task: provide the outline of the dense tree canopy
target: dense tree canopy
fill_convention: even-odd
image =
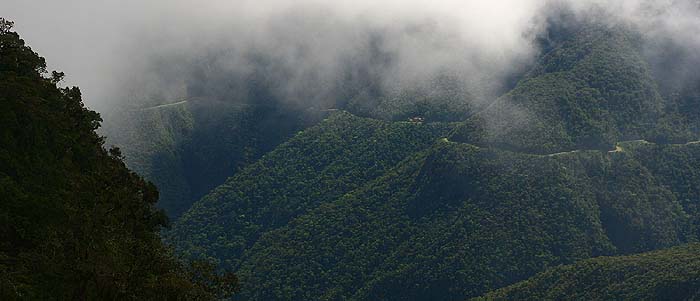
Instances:
[[[698,241],[700,237],[700,76],[689,77],[687,86],[669,83],[645,55],[643,37],[631,27],[582,21],[551,28],[538,59],[514,80],[511,90],[487,104],[457,79],[446,74],[427,84],[391,92],[381,90],[370,74],[347,84],[347,99],[328,107],[283,106],[284,100],[270,91],[264,74],[253,72],[247,98],[230,100],[205,90],[225,79],[186,92],[218,97],[190,97],[183,101],[131,108],[116,112],[108,136],[127,150],[105,149],[105,139],[96,133],[102,117],[83,106],[80,89],[59,87],[64,73],[46,71],[46,63],[12,29],[13,23],[0,18],[0,193],[0,299],[147,299],[206,300],[226,298],[235,292],[241,300],[458,300],[481,296],[485,299],[591,299],[698,298]],[[167,217],[157,204],[178,220],[166,231]],[[161,190],[127,168],[124,160]],[[486,83],[481,88],[491,91],[496,83]]]
[[[700,296],[700,246],[696,243],[665,250],[621,257],[604,257],[582,261],[572,265],[560,266],[539,274],[529,279],[503,289],[497,290],[475,300],[559,300],[566,299],[589,300],[697,300]]]
[[[0,166],[0,299],[74,300],[214,299],[234,292],[238,285],[234,276],[217,274],[211,265],[203,262],[190,265],[182,265],[161,242],[159,232],[167,221],[165,215],[153,207],[158,198],[157,188],[126,168],[117,149],[103,149],[104,139],[95,133],[101,122],[100,115],[84,107],[78,87],[61,88],[56,85],[64,75],[55,71],[47,77],[45,60],[31,50],[12,28],[12,22],[0,19]]]
[[[341,111],[299,134],[250,165],[196,203],[167,236],[184,256],[212,259],[235,270],[242,279],[241,299],[251,300],[323,299],[330,300],[457,300],[476,296],[524,280],[549,268],[603,255],[624,255],[671,247],[700,239],[698,224],[700,147],[690,117],[681,118],[673,99],[664,99],[641,52],[639,36],[626,27],[612,27],[590,24],[568,28],[567,33],[553,39],[535,66],[519,80],[514,89],[480,111],[462,110],[465,122],[395,122],[359,117]],[[380,103],[375,107],[397,113],[398,107]],[[687,94],[682,104],[699,102]]]

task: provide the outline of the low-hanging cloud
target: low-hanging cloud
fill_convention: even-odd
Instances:
[[[251,82],[260,83],[275,98],[283,102],[312,106],[331,106],[342,98],[357,94],[368,88],[386,92],[400,91],[429,83],[437,76],[447,74],[459,80],[477,100],[489,98],[504,77],[531,58],[536,50],[526,33],[536,31],[537,22],[533,18],[539,8],[535,1],[522,1],[514,4],[510,1],[472,2],[447,1],[437,5],[424,1],[389,1],[378,4],[373,1],[340,1],[330,5],[321,1],[270,1],[264,2],[240,1],[235,4],[211,5],[210,10],[222,10],[227,13],[201,14],[214,20],[203,22],[187,13],[177,19],[186,24],[193,23],[192,27],[179,23],[166,29],[166,34],[160,33],[140,35],[147,41],[158,40],[155,44],[167,46],[137,51],[134,56],[147,60],[142,65],[152,69],[137,72],[152,75],[146,82],[159,82],[161,78],[167,78],[166,82],[145,89],[167,86],[165,99],[184,94],[191,96],[201,94],[229,98],[250,98]],[[135,95],[165,93],[161,91],[140,92]],[[129,77],[142,83],[142,79]]]
[[[63,2],[10,0],[3,8],[5,17],[16,20],[17,29],[34,48],[48,59],[50,67],[67,71],[67,84],[82,86],[88,106],[101,110],[139,101],[163,102],[190,96],[208,96],[246,101],[261,90],[280,101],[307,106],[328,106],[366,90],[389,92],[422,87],[430,90],[430,82],[438,76],[449,75],[465,87],[469,95],[465,101],[485,102],[501,93],[509,76],[520,71],[536,57],[538,50],[533,37],[547,29],[545,19],[553,4],[565,6],[579,16],[603,16],[614,22],[625,22],[637,27],[658,45],[668,41],[685,50],[684,59],[695,59],[700,40],[694,31],[700,26],[697,1],[529,0],[429,1],[425,0],[353,1],[288,0],[188,1],[184,0],[124,1],[71,0]],[[650,47],[649,54],[661,51],[662,47]]]

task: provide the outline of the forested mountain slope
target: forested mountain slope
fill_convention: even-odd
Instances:
[[[273,82],[265,82],[267,76],[263,73],[252,75],[248,82],[241,83],[250,94],[242,100],[240,95],[202,91],[203,95],[210,93],[215,95],[186,97],[181,101],[160,99],[162,103],[150,101],[148,105],[131,106],[110,112],[106,115],[105,135],[111,139],[107,142],[122,148],[128,166],[158,186],[161,195],[158,206],[164,209],[171,218],[177,218],[193,204],[211,190],[291,137],[296,132],[316,124],[331,112],[344,109],[356,115],[384,120],[404,121],[417,116],[428,122],[439,122],[461,121],[470,114],[476,97],[453,76],[439,76],[422,86],[400,91],[386,92],[372,86],[376,83],[343,83],[353,88],[338,94],[348,94],[349,99],[327,104],[289,104],[275,95],[270,87],[278,86]],[[232,83],[222,81],[209,84],[226,86]],[[271,72],[264,68],[259,72]]]
[[[325,43],[312,29],[326,23],[301,15],[271,17],[240,40],[233,33],[218,37],[225,42],[208,44],[187,39],[183,45],[200,43],[190,51],[155,48],[142,68],[123,68],[133,75],[112,97],[125,99],[106,118],[105,138],[99,135],[100,115],[84,107],[79,88],[61,88],[62,72],[46,73],[46,63],[0,17],[0,225],[0,300],[145,300],[383,300],[700,299],[700,131],[700,81],[697,48],[674,45],[684,36],[670,37],[616,14],[595,15],[605,9],[582,12],[568,1],[546,1],[543,19],[531,20],[520,36],[526,50],[502,48],[485,57],[470,52],[481,36],[441,34],[442,21],[429,18],[395,32],[389,27],[347,37],[330,29],[330,37],[350,43]],[[280,19],[292,28],[298,17],[304,26],[267,46],[264,33]],[[350,24],[327,11],[321,11],[330,21]],[[349,49],[318,61],[305,58]],[[407,41],[409,45],[392,41],[383,31]],[[257,17],[235,22],[249,27]],[[169,216],[175,219],[172,229],[165,229]],[[459,59],[445,58],[454,51]]]
[[[270,106],[228,102],[204,98],[191,98],[174,104],[131,109],[112,112],[108,117],[107,134],[110,138],[109,142],[123,148],[125,159],[129,166],[157,186],[161,194],[158,206],[164,209],[169,216],[176,218],[185,211],[197,200],[248,164],[252,163],[287,139],[298,130],[316,122],[323,112],[303,112]]]
[[[290,220],[361,186],[365,183],[380,176],[406,157],[428,147],[440,137],[445,135],[453,128],[451,124],[431,123],[426,124],[405,122],[394,123],[357,117],[345,112],[335,112],[320,124],[298,134],[256,163],[249,166],[198,202],[178,221],[169,235],[180,252],[188,256],[212,258],[219,261],[225,266],[237,267],[243,254],[264,232],[286,225]]]
[[[695,243],[665,250],[620,257],[604,257],[582,261],[572,265],[556,267],[517,284],[492,292],[474,300],[556,300],[567,299],[592,300],[700,300],[700,245]]]
[[[103,149],[104,139],[95,133],[101,122],[99,114],[84,108],[79,88],[60,88],[56,85],[64,75],[55,71],[47,78],[45,60],[30,49],[11,28],[12,23],[0,18],[0,167],[0,300],[79,300],[216,299],[219,292],[228,292],[235,287],[235,278],[220,278],[209,269],[190,270],[177,261],[160,240],[159,232],[168,220],[162,212],[153,207],[159,196],[156,188],[125,167],[117,149]]]
[[[695,231],[687,213],[697,205],[698,194],[685,195],[692,201],[684,208],[678,194],[661,182],[669,180],[644,167],[629,150],[613,153],[594,151],[547,156],[526,155],[442,141],[431,149],[404,161],[381,178],[293,220],[283,227],[264,234],[244,257],[239,272],[244,288],[242,296],[252,299],[337,299],[348,298],[356,300],[392,299],[428,299],[451,300],[472,297],[526,278],[548,267],[601,255],[626,254],[672,246],[696,238]],[[696,146],[688,146],[696,159],[700,154]]]
[[[491,106],[468,119],[462,128],[455,133],[452,140],[533,153],[546,153],[577,149],[612,149],[614,142],[646,138],[650,140],[673,141],[688,141],[692,136],[686,123],[677,121],[677,106],[672,99],[664,100],[643,53],[641,36],[630,29],[622,26],[585,24],[570,28],[554,37],[552,49],[543,56],[538,63],[518,84],[514,89],[494,102]]]
[[[251,299],[346,298],[362,300],[381,299],[458,299],[481,294],[526,278],[548,267],[600,255],[627,254],[672,246],[697,238],[697,204],[698,200],[697,169],[691,168],[700,158],[700,144],[660,145],[642,141],[619,143],[617,151],[587,151],[540,155],[521,154],[441,140],[428,150],[410,149],[414,154],[386,173],[380,172],[401,160],[401,156],[372,175],[348,177],[363,168],[330,173],[326,163],[311,170],[308,161],[334,162],[334,170],[355,162],[378,162],[354,158],[367,153],[334,143],[342,156],[323,156],[316,152],[328,152],[329,143],[320,148],[317,141],[336,141],[339,136],[374,142],[376,137],[363,131],[363,123],[380,124],[385,123],[338,113],[322,124],[296,137],[199,202],[170,233],[173,240],[187,256],[213,256],[224,265],[236,268],[243,282],[242,297]],[[413,131],[428,125],[399,123],[383,131],[389,134],[402,126]],[[421,138],[434,143],[439,132]],[[338,183],[352,183],[337,190]],[[377,155],[384,148],[373,148]],[[321,183],[319,179],[335,174]]]
[[[697,105],[700,101],[689,93],[672,99],[662,90],[641,49],[644,41],[630,27],[581,24],[556,33],[537,64],[510,91],[480,112],[464,109],[466,121],[455,124],[386,122],[339,113],[318,125],[304,131],[242,171],[194,205],[167,236],[185,256],[210,258],[236,270],[242,281],[241,299],[260,300],[318,299],[377,300],[459,300],[479,295],[526,279],[549,268],[603,255],[623,255],[671,247],[699,239],[700,149],[692,115],[678,108]]]

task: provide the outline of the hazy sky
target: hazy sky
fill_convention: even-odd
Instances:
[[[65,85],[80,85],[87,105],[100,110],[118,101],[115,93],[135,84],[161,90],[173,90],[172,95],[178,95],[177,85],[193,78],[187,66],[201,62],[213,65],[226,76],[245,73],[251,62],[247,58],[250,53],[263,53],[293,72],[284,75],[285,85],[280,89],[292,95],[298,91],[313,90],[322,96],[335,86],[323,80],[336,78],[342,61],[358,59],[370,48],[373,36],[382,38],[381,51],[390,54],[396,62],[381,75],[383,84],[401,86],[425,80],[438,71],[450,70],[464,73],[472,81],[471,74],[497,77],[513,65],[524,63],[536,54],[531,42],[533,34],[542,30],[543,8],[550,2],[567,3],[582,15],[593,6],[603,7],[616,18],[636,24],[650,35],[670,37],[698,49],[698,24],[697,1],[684,0],[624,1],[602,0],[575,1],[557,0],[468,0],[464,1],[404,0],[373,1],[255,0],[212,1],[160,0],[147,1],[133,0],[4,0],[1,15],[16,22],[16,29],[32,48],[47,59],[50,68],[66,72]]]

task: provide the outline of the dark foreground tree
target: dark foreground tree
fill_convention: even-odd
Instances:
[[[237,278],[231,274],[220,275],[207,263],[181,264],[161,241],[158,233],[167,222],[165,215],[154,207],[159,195],[154,186],[126,168],[117,149],[105,150],[103,138],[95,133],[101,122],[99,114],[84,108],[79,88],[60,88],[56,85],[64,75],[57,72],[47,75],[45,60],[30,49],[12,28],[12,22],[0,19],[0,300],[24,299],[99,300],[207,300],[227,297],[237,290]]]

